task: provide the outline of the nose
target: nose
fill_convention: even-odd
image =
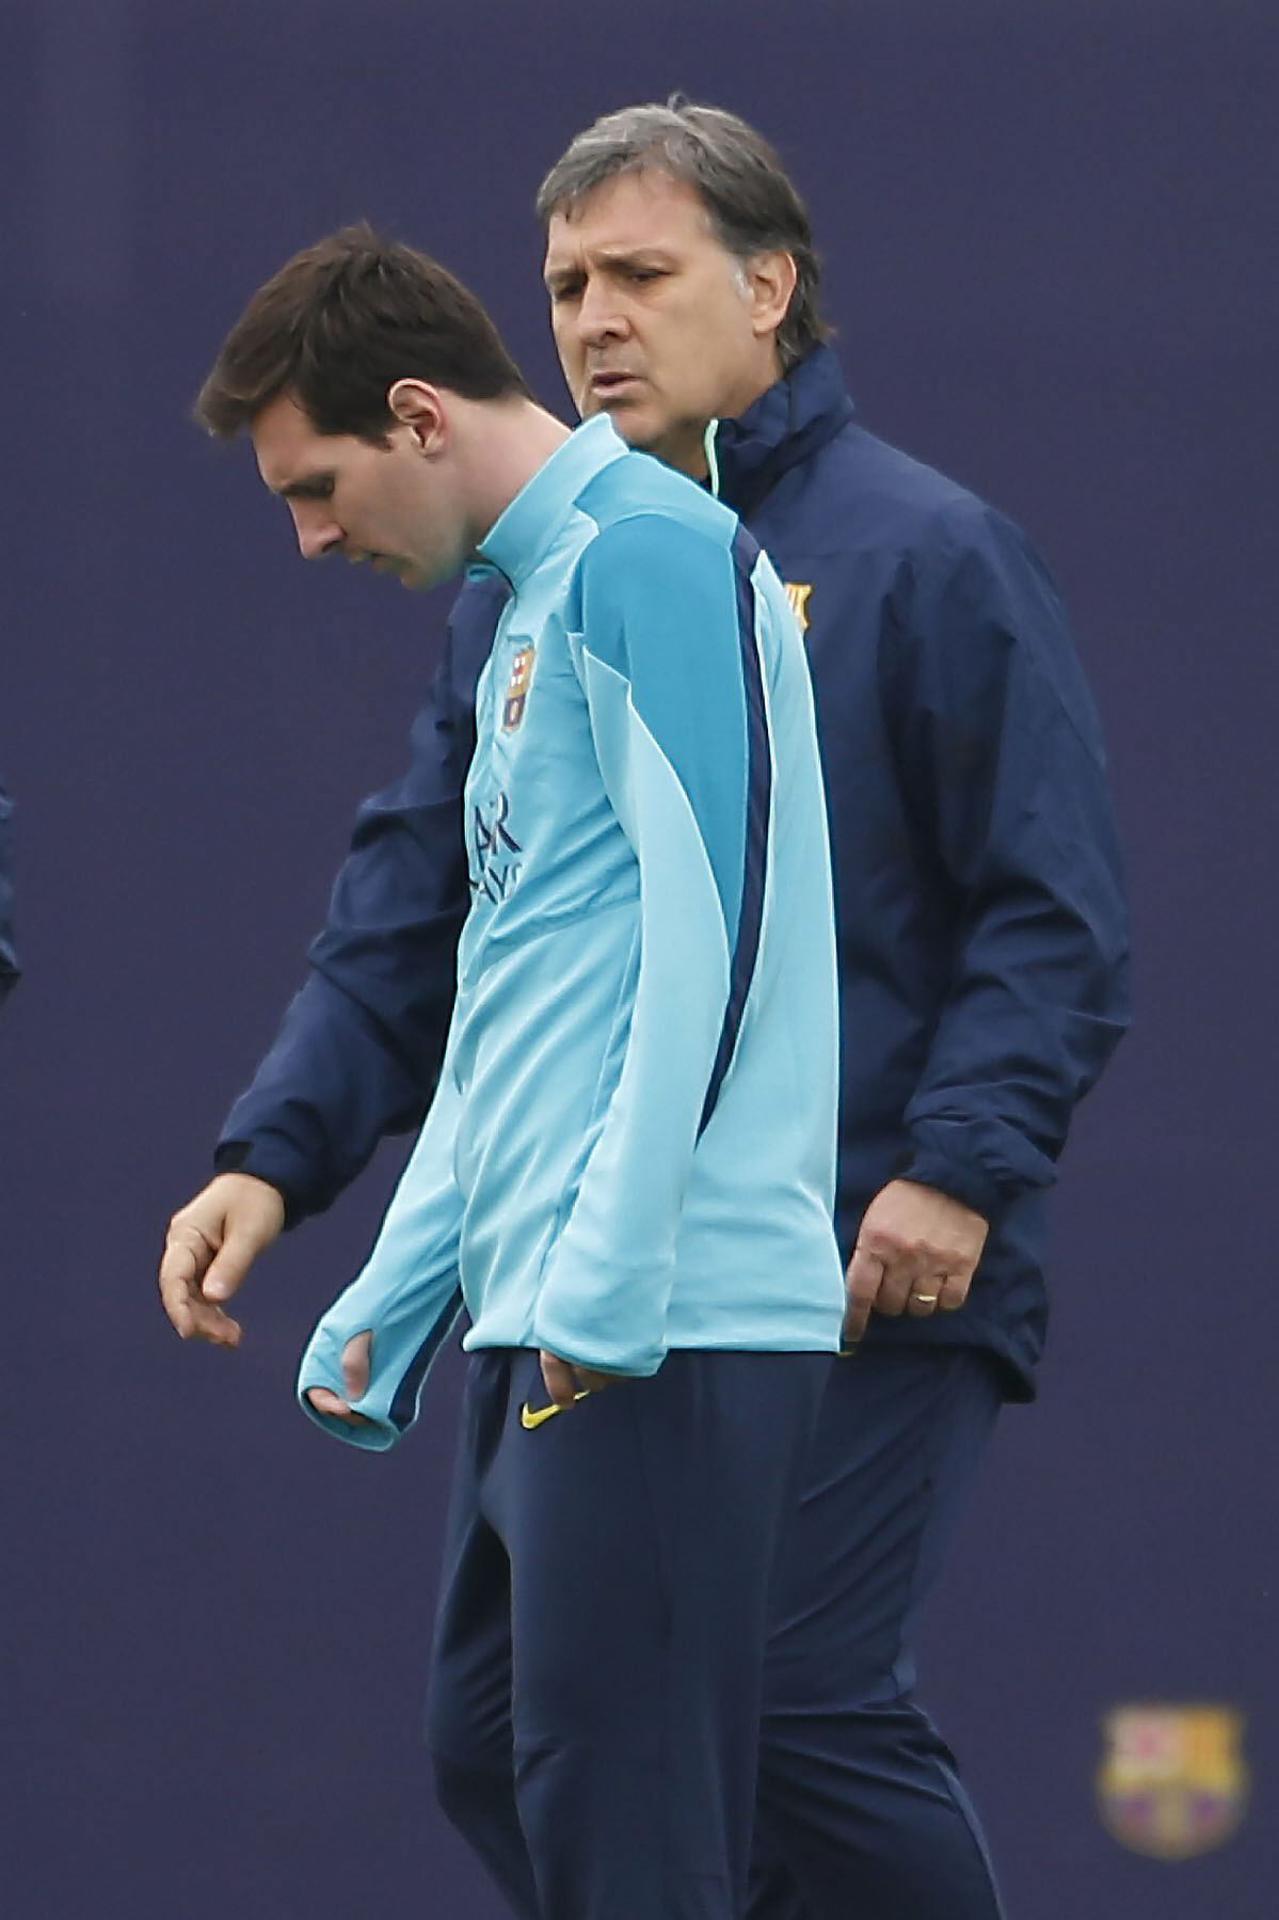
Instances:
[[[577,311],[577,325],[579,336],[585,346],[593,347],[624,337],[629,330],[629,324],[609,284],[602,277],[587,280]]]
[[[305,560],[320,559],[342,543],[343,531],[331,517],[300,509],[298,505],[290,502],[300,553]]]

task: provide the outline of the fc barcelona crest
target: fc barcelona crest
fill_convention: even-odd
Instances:
[[[1171,1861],[1185,1859],[1222,1845],[1240,1825],[1247,1804],[1249,1776],[1241,1751],[1243,1715],[1225,1706],[1128,1705],[1114,1709],[1103,1722],[1110,1746],[1098,1773],[1097,1788],[1103,1822],[1114,1838],[1137,1853]]]
[[[796,583],[787,582],[784,587],[793,612],[802,632],[806,632],[809,626],[808,602],[813,590],[812,584]]]
[[[503,704],[502,727],[505,732],[513,732],[521,726],[533,675],[536,650],[532,643],[524,643],[517,649],[512,662],[511,672]]]

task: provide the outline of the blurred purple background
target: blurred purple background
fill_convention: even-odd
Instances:
[[[300,567],[284,511],[260,494],[247,451],[213,449],[185,416],[219,340],[252,289],[296,247],[362,214],[433,250],[481,291],[546,401],[566,409],[543,312],[532,191],[570,136],[602,110],[679,88],[742,112],[770,132],[812,203],[848,375],[867,425],[988,495],[1029,529],[1063,583],[1106,722],[1136,906],[1138,1025],[1072,1139],[1056,1208],[1055,1323],[1039,1407],[1009,1412],[926,1635],[922,1692],[959,1750],[988,1825],[1014,1920],[1260,1920],[1274,1911],[1277,1536],[1273,1489],[1276,830],[1276,343],[1279,338],[1279,12],[1233,0],[724,0],[439,6],[326,0],[4,0],[0,86],[6,267],[0,325],[8,387],[0,763],[19,803],[22,985],[0,1020],[0,1256],[7,1352],[0,1899],[29,1920],[216,1920],[387,1912],[495,1920],[502,1910],[433,1808],[417,1729],[459,1366],[443,1368],[411,1445],[389,1460],[322,1445],[291,1404],[292,1370],[307,1329],[365,1249],[403,1152],[392,1147],[334,1213],[288,1238],[245,1295],[241,1355],[180,1348],[160,1316],[151,1280],[165,1218],[205,1179],[211,1141],[298,978],[358,796],[397,773],[446,610],[358,576]],[[1108,1709],[1145,1699],[1230,1704],[1245,1713],[1254,1803],[1233,1842],[1176,1866],[1125,1850],[1102,1829],[1093,1796]]]

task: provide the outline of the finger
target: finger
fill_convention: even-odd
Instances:
[[[191,1299],[195,1276],[195,1257],[192,1250],[180,1243],[171,1242],[166,1244],[158,1275],[158,1284],[163,1307],[175,1329],[184,1339],[193,1329]]]
[[[540,1356],[542,1376],[549,1396],[556,1405],[562,1408],[573,1404],[578,1388],[573,1369],[569,1364],[549,1352],[543,1351]]]
[[[577,1367],[573,1370],[579,1388],[588,1392],[598,1392],[608,1387],[618,1376],[590,1368]]]
[[[201,1300],[198,1295],[191,1298],[189,1305],[191,1317],[191,1331],[195,1336],[212,1344],[234,1348],[242,1342],[243,1329],[240,1323],[224,1313],[217,1307]]]
[[[340,1419],[351,1425],[371,1424],[365,1417],[356,1412],[334,1392],[324,1388],[316,1387],[307,1390],[307,1399],[315,1411]]]
[[[919,1260],[914,1254],[903,1251],[888,1255],[883,1262],[883,1274],[874,1305],[874,1311],[889,1317],[899,1317],[906,1308],[913,1289],[917,1282],[922,1285],[925,1292],[932,1292],[933,1288],[923,1285]]]
[[[203,1238],[193,1231],[170,1228],[165,1243],[159,1270],[159,1283],[163,1294],[169,1289],[177,1289],[185,1294],[197,1285],[209,1262],[209,1250]]]
[[[179,1241],[170,1244],[160,1269],[159,1288],[163,1307],[175,1330],[182,1339],[197,1337],[218,1345],[237,1346],[242,1338],[242,1329],[237,1322],[201,1298],[196,1283],[198,1257],[189,1245]]]
[[[939,1312],[950,1312],[958,1310],[966,1302],[972,1283],[972,1271],[956,1273],[948,1273],[945,1277],[937,1304]]]
[[[858,1245],[849,1264],[846,1277],[846,1293],[847,1303],[842,1340],[846,1346],[854,1346],[863,1338],[883,1277],[884,1263],[879,1257]]]
[[[169,1296],[161,1288],[161,1297],[163,1309],[173,1328],[180,1338],[184,1340],[190,1337],[194,1331],[194,1321],[191,1307],[184,1295]]]
[[[353,1402],[363,1399],[368,1390],[371,1373],[371,1351],[373,1335],[371,1330],[366,1330],[352,1338],[343,1349],[341,1364],[344,1383],[349,1400]]]
[[[905,1311],[911,1318],[930,1318],[937,1310],[946,1279],[945,1274],[934,1274],[915,1281],[907,1301]]]

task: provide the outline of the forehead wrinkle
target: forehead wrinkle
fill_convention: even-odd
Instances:
[[[641,260],[667,266],[676,264],[682,257],[681,248],[668,240],[636,240],[627,242],[602,243],[598,245],[580,244],[573,250],[558,255],[549,248],[542,275],[548,285],[557,279],[580,269],[583,264],[606,269],[632,265]]]
[[[695,254],[690,253],[689,241],[708,240],[731,260],[736,259],[719,239],[707,210],[702,206],[698,210],[698,231],[692,235],[663,233],[592,242],[579,234],[566,232],[559,241],[549,237],[543,272],[544,282],[549,286],[554,279],[578,270],[584,265],[607,269],[633,264],[640,259],[669,266],[687,263]]]

